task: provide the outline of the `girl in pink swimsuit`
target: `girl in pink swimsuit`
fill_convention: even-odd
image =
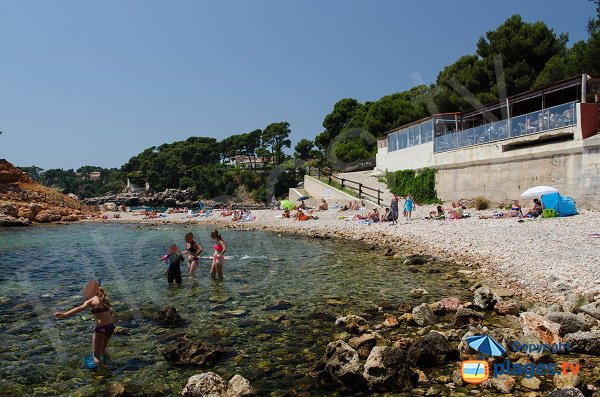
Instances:
[[[217,274],[220,282],[223,280],[223,265],[225,260],[224,255],[226,248],[224,241],[218,230],[213,230],[211,233],[211,238],[215,240],[214,251],[212,263],[211,270],[210,274],[212,279],[216,279]]]

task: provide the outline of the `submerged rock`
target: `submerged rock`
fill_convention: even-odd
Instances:
[[[232,377],[228,383],[227,396],[230,397],[248,397],[256,395],[256,391],[251,385],[249,381],[237,373],[234,377]]]
[[[456,327],[460,327],[476,323],[481,323],[483,320],[483,315],[480,313],[473,310],[466,308],[462,307],[457,310],[454,325]]]
[[[369,388],[374,391],[385,391],[389,390],[398,391],[403,391],[410,390],[412,383],[410,379],[410,370],[407,364],[406,353],[402,350],[393,346],[375,346],[372,350],[364,366],[364,371],[363,376]]]
[[[224,379],[218,375],[212,372],[208,372],[192,376],[189,378],[186,385],[181,394],[182,397],[221,397],[226,396],[228,385]]]
[[[178,313],[175,307],[171,306],[166,306],[154,316],[154,321],[161,325],[166,326],[175,326],[181,324],[183,320]]]
[[[365,333],[369,329],[370,325],[368,321],[361,317],[356,315],[347,315],[345,321],[345,330],[350,333],[359,335]]]
[[[428,367],[443,365],[447,360],[452,350],[446,337],[440,333],[433,331],[424,336],[417,338],[407,351],[407,357],[411,364],[411,366]]]
[[[204,366],[210,364],[218,359],[225,352],[222,348],[214,347],[204,342],[202,342],[189,340],[185,335],[173,343],[167,346],[162,352],[165,359],[170,362],[177,365],[193,365]]]
[[[413,320],[420,326],[432,325],[436,323],[437,319],[433,312],[430,308],[428,304],[424,303],[412,309],[412,314]]]
[[[276,302],[267,306],[266,310],[271,311],[282,310],[286,310],[290,309],[293,305],[289,302],[284,300],[280,300]]]
[[[344,341],[339,340],[334,342],[329,343],[326,350],[324,370],[319,373],[319,379],[323,386],[330,387],[343,391],[351,391],[359,389],[364,386],[364,380],[362,374],[363,370],[363,366],[360,362],[358,354],[353,348]]]

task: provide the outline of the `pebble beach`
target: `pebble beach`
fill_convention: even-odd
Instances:
[[[366,224],[350,220],[353,215],[367,211],[339,211],[331,209],[314,213],[320,219],[301,221],[280,218],[281,210],[252,210],[255,221],[232,222],[230,217],[222,217],[219,210],[206,217],[188,217],[184,214],[169,214],[162,218],[144,220],[140,213],[119,213],[119,219],[112,219],[114,213],[105,213],[110,219],[106,222],[134,222],[154,224],[213,224],[217,228],[234,228],[240,230],[252,230],[259,229],[282,233],[307,235],[319,238],[339,238],[363,241],[381,249],[381,255],[391,248],[388,254],[402,257],[412,254],[424,254],[455,262],[464,266],[464,273],[537,301],[546,302],[560,302],[569,292],[600,294],[600,239],[596,237],[600,230],[600,213],[587,211],[571,217],[543,219],[480,219],[480,216],[490,216],[494,212],[469,210],[471,217],[458,220],[436,220],[424,219],[434,206],[424,206],[417,209],[411,221],[401,219],[396,226],[386,222]]]

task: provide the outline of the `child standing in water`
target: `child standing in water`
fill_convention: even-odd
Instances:
[[[212,263],[211,270],[210,274],[212,279],[216,279],[216,275],[218,275],[219,281],[223,281],[223,265],[225,260],[224,255],[226,248],[224,241],[218,230],[213,230],[211,233],[211,238],[215,240],[214,251]]]
[[[83,295],[86,300],[83,304],[66,312],[55,312],[54,317],[58,319],[68,318],[73,315],[90,308],[95,321],[95,326],[92,339],[93,345],[93,358],[94,362],[97,367],[102,367],[101,356],[110,361],[110,357],[107,351],[107,345],[115,330],[112,315],[110,311],[110,301],[104,289],[100,287],[100,282],[93,280],[88,282],[83,291]]]
[[[177,284],[181,284],[182,281],[180,265],[183,260],[182,255],[177,245],[171,245],[167,251],[167,255],[164,257],[167,267],[164,272],[167,273],[168,283],[172,284],[174,280]]]
[[[189,273],[190,277],[195,277],[195,272],[199,265],[199,261],[200,255],[203,251],[203,249],[200,244],[195,241],[193,234],[190,232],[185,235],[186,245],[186,252],[188,255],[188,263]]]

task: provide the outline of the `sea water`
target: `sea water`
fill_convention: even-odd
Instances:
[[[145,391],[158,391],[168,396],[179,396],[189,376],[210,370],[228,379],[238,372],[264,395],[279,390],[315,395],[330,395],[327,391],[320,389],[309,373],[321,357],[337,330],[334,323],[338,316],[362,312],[385,302],[396,305],[406,301],[414,305],[448,296],[467,297],[469,293],[458,279],[442,280],[439,274],[409,271],[400,258],[383,257],[383,250],[357,242],[313,239],[264,231],[222,230],[227,247],[224,283],[211,281],[208,276],[213,244],[208,226],[191,226],[81,223],[0,230],[0,395],[68,396],[72,395],[99,396],[111,382],[128,382]],[[118,332],[110,341],[109,348],[113,360],[105,370],[91,371],[83,367],[83,358],[91,352],[92,318],[88,311],[64,320],[53,320],[53,312],[66,310],[82,303],[81,289],[89,279],[100,279],[110,298]],[[228,350],[224,358],[205,368],[173,366],[164,359],[160,351],[180,333]],[[185,250],[184,234],[190,230],[205,250],[195,279],[187,278],[186,265],[182,266],[183,282],[181,286],[167,284],[162,258],[168,245],[175,243]],[[153,322],[152,315],[166,305],[174,305],[186,322],[182,327],[164,328]],[[424,299],[410,298],[409,290],[422,287],[431,293]],[[289,303],[286,310],[272,310],[272,305],[281,301]],[[443,272],[453,272],[446,264]]]

